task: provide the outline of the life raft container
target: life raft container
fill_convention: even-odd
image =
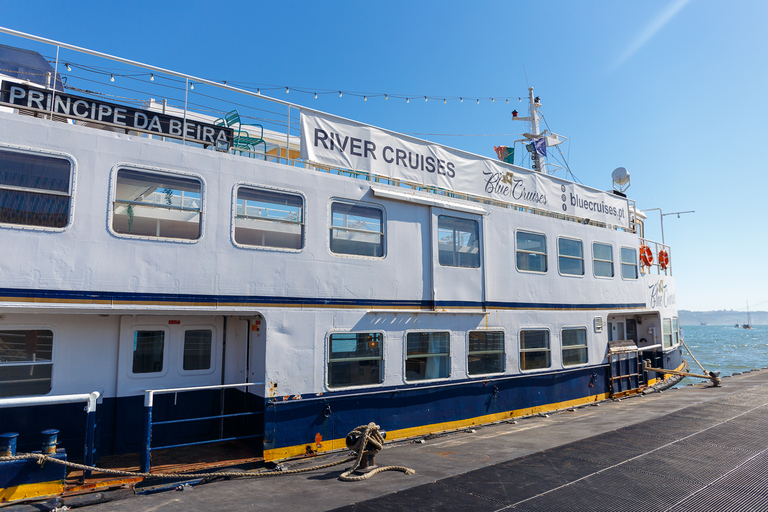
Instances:
[[[660,268],[665,270],[668,268],[669,264],[669,258],[668,253],[664,250],[660,250],[658,254]]]
[[[642,265],[646,266],[650,266],[653,262],[653,255],[650,249],[647,245],[640,245],[640,260]]]

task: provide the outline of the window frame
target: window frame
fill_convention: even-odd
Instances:
[[[561,276],[566,277],[583,278],[585,275],[585,264],[584,245],[583,240],[571,237],[559,236],[557,239],[558,272]],[[581,257],[566,255],[561,254],[560,245],[561,240],[565,240],[579,243],[581,248]],[[563,271],[561,263],[562,258],[577,260],[581,261],[581,274],[576,274],[568,273]]]
[[[561,354],[561,361],[563,368],[569,367],[568,368],[584,366],[589,364],[589,329],[585,326],[565,326],[561,328],[560,336]],[[564,342],[564,333],[566,330],[571,331],[584,331],[584,345],[570,345],[566,346]],[[565,351],[566,349],[570,350],[581,349],[583,348],[586,354],[585,361],[573,364],[566,364]]]
[[[466,350],[467,366],[466,370],[468,378],[474,378],[489,375],[496,375],[505,373],[507,366],[506,358],[507,354],[506,349],[507,337],[505,329],[501,328],[487,328],[485,329],[474,329],[467,331],[466,342]],[[490,354],[499,353],[501,354],[501,369],[498,371],[486,373],[471,373],[469,359],[470,355],[479,353],[486,353]],[[471,337],[473,333],[500,333],[502,337],[502,341],[501,350],[481,351],[471,352]]]
[[[385,351],[385,346],[387,339],[386,332],[377,330],[365,331],[347,331],[338,330],[326,333],[325,348],[325,383],[328,390],[340,390],[354,388],[362,388],[379,387],[383,386],[385,379],[385,368],[386,364]],[[339,334],[346,335],[375,334],[381,336],[380,347],[380,356],[377,358],[370,357],[354,358],[345,358],[334,361],[331,360],[331,350],[332,336]],[[331,384],[331,362],[354,361],[367,361],[375,360],[379,361],[379,382],[373,383],[357,384],[359,383],[337,386]]]
[[[676,315],[672,317],[672,322],[673,346],[676,346],[680,344],[680,330],[679,319]]]
[[[636,248],[625,246],[620,246],[620,260],[621,276],[623,280],[639,280],[638,256],[638,252]],[[633,251],[634,255],[634,259],[633,263],[625,262],[622,256],[622,252],[625,250]],[[624,267],[631,265],[634,270],[635,277],[625,277],[624,272]]]
[[[518,334],[518,354],[519,368],[521,373],[530,372],[534,372],[551,371],[553,366],[552,361],[552,339],[550,329],[542,327],[529,327],[519,329]],[[522,349],[523,339],[523,332],[530,332],[528,331],[542,332],[546,332],[547,342],[547,347],[543,349],[541,348]],[[546,352],[548,356],[548,366],[540,368],[524,368],[523,365],[524,358],[522,353],[532,353],[534,352]]]
[[[443,214],[437,214],[437,256],[438,264],[443,267],[479,269],[482,265],[481,223],[476,219]],[[456,235],[457,229],[455,223],[473,223],[475,228],[475,241],[477,252],[473,259],[476,259],[476,264],[467,265],[455,264],[446,264],[441,261],[440,238],[440,229],[447,231],[452,228],[452,252],[451,250],[452,259],[460,258],[460,253],[457,252]],[[450,228],[440,226],[441,219],[446,219],[455,224]],[[470,233],[467,231],[460,231],[460,233]]]
[[[53,326],[40,324],[26,325],[10,324],[12,325],[1,325],[0,331],[47,331],[51,333],[51,356],[50,361],[20,361],[18,365],[13,362],[0,362],[0,368],[5,367],[27,367],[41,365],[50,366],[50,378],[49,389],[44,393],[27,393],[19,395],[0,396],[0,398],[7,398],[33,396],[45,396],[50,395],[53,391],[57,375],[57,366],[56,361],[58,350],[57,338],[59,338],[59,333]]]
[[[299,253],[303,251],[306,246],[307,200],[305,194],[299,191],[278,188],[244,182],[239,182],[233,187],[231,221],[231,237],[233,244],[239,248],[250,250],[258,250]],[[267,222],[296,224],[300,226],[301,234],[300,233],[301,241],[299,249],[265,245],[252,245],[238,242],[236,238],[238,210],[239,191],[244,188],[252,190],[298,197],[301,201],[301,221],[296,223],[285,221],[281,221],[274,219],[262,219]]]
[[[187,325],[183,325],[180,331],[178,363],[178,373],[184,375],[202,375],[214,373],[216,370],[218,362],[216,357],[218,352],[218,334],[216,328],[212,325],[198,325],[191,324]],[[204,331],[207,330],[211,332],[210,359],[210,364],[209,368],[188,370],[184,369],[184,360],[186,344],[186,333],[189,331]]]
[[[161,242],[195,244],[204,239],[206,230],[205,228],[207,183],[203,176],[196,174],[182,171],[145,166],[128,163],[118,163],[112,167],[111,188],[108,209],[108,228],[111,234],[117,237],[136,240],[143,240]],[[184,238],[125,233],[119,232],[114,229],[114,212],[116,201],[118,175],[121,170],[159,176],[159,177],[168,176],[175,178],[197,180],[200,184],[199,232],[198,238]],[[151,202],[144,206],[152,207]]]
[[[674,335],[672,331],[672,318],[662,318],[662,345],[663,349],[673,348],[674,344]],[[669,343],[667,342],[667,338],[669,339]]]
[[[386,210],[382,205],[378,204],[339,198],[331,198],[328,204],[328,215],[327,234],[328,240],[327,249],[332,256],[337,257],[346,257],[366,259],[379,260],[386,258],[387,254],[387,245]],[[360,232],[369,234],[373,234],[373,231],[357,230],[346,227],[335,227],[333,224],[333,217],[334,213],[333,208],[334,204],[341,204],[353,207],[378,210],[381,215],[380,221],[381,225],[380,227],[381,231],[377,233],[380,237],[381,255],[369,255],[345,252],[337,252],[332,249],[334,239],[333,234],[334,230],[343,230],[349,232]]]
[[[515,267],[520,272],[538,274],[547,274],[549,269],[548,262],[548,247],[547,236],[545,233],[521,229],[515,230]],[[525,233],[543,237],[544,241],[544,252],[524,250],[525,249],[519,249],[518,235],[521,233]],[[518,255],[521,253],[526,254],[535,254],[544,256],[544,271],[538,270],[520,269]]]
[[[447,380],[451,378],[452,370],[452,353],[451,349],[452,339],[452,331],[442,329],[428,330],[417,330],[409,330],[404,333],[404,344],[403,349],[404,353],[403,362],[403,379],[406,384],[416,384],[426,382],[432,382],[436,381]],[[415,354],[410,358],[408,354],[408,334],[436,334],[443,333],[448,335],[448,350],[447,355],[440,355],[444,353]],[[433,378],[413,379],[408,380],[407,367],[409,359],[423,358],[427,357],[446,357],[447,375]]]
[[[163,366],[161,372],[134,373],[133,368],[134,349],[131,347],[127,354],[130,359],[130,363],[126,368],[128,377],[132,379],[149,379],[163,377],[169,373],[170,359],[171,331],[166,325],[150,324],[137,324],[130,327],[129,331],[131,334],[131,346],[135,338],[137,331],[164,331],[164,338],[162,362]],[[183,342],[179,344],[183,351]]]
[[[593,277],[600,279],[613,279],[615,276],[615,264],[613,254],[613,244],[605,242],[593,241],[592,244],[593,273]],[[609,247],[611,250],[611,260],[606,260],[598,259],[595,254],[595,245],[600,245]],[[595,262],[610,263],[611,267],[611,276],[599,275],[596,270]]]
[[[77,165],[74,157],[61,152],[32,148],[10,146],[0,142],[0,151],[25,155],[39,156],[47,158],[56,158],[68,161],[70,165],[68,193],[53,191],[42,192],[43,189],[37,189],[25,187],[18,187],[7,185],[0,185],[0,190],[12,190],[47,195],[65,196],[69,198],[67,218],[66,225],[59,227],[40,226],[29,224],[18,224],[14,223],[0,222],[0,228],[55,232],[61,232],[70,228],[74,221],[75,202],[74,198],[75,194],[77,173]]]

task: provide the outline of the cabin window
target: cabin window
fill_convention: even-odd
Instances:
[[[543,273],[547,271],[547,263],[546,240],[545,235],[522,231],[516,232],[516,258],[518,270]]]
[[[332,388],[378,384],[382,382],[383,376],[382,368],[383,356],[383,333],[334,333],[329,336],[328,386]]]
[[[303,198],[298,195],[245,187],[240,187],[237,191],[237,200],[234,224],[234,235],[236,243],[249,246],[299,250],[303,247],[304,227],[304,206]]]
[[[520,364],[521,370],[532,370],[549,368],[551,365],[550,340],[549,331],[545,330],[522,330],[520,333]]]
[[[584,275],[584,268],[583,245],[582,241],[573,239],[563,238],[558,238],[558,258],[559,270],[561,274],[568,275],[580,276]]]
[[[71,184],[72,164],[68,159],[37,154],[15,152],[0,150],[0,223],[16,225],[52,228],[62,228],[68,225],[71,200]]]
[[[333,202],[331,206],[330,249],[333,253],[375,257],[383,257],[384,251],[383,210],[377,208],[338,202]]]
[[[440,215],[438,219],[438,257],[440,265],[447,266],[478,268],[480,264],[479,233],[479,222],[472,220]]]
[[[124,169],[119,169],[117,173],[113,211],[112,228],[116,233],[146,237],[171,238],[193,240],[199,239],[201,233],[202,183],[197,179],[178,175],[160,174]]]
[[[406,336],[407,353],[406,358],[406,381],[416,381],[446,378],[450,376],[450,332],[409,332]]]
[[[637,256],[636,249],[621,247],[621,268],[622,278],[627,279],[638,279]]]
[[[468,375],[480,375],[504,372],[505,351],[503,331],[470,331],[469,336],[468,359]]]
[[[562,330],[561,336],[562,348],[562,354],[563,366],[569,366],[586,364],[588,360],[587,333],[586,328],[567,328]]]
[[[155,373],[163,372],[164,344],[165,332],[161,330],[156,331],[134,331],[132,373],[136,374]]]
[[[672,321],[673,343],[676,345],[680,343],[680,332],[678,322],[678,317],[674,317],[673,316]]]
[[[662,323],[663,343],[664,348],[670,348],[673,344],[672,323],[672,319],[666,318],[668,319],[663,319]]]
[[[608,244],[593,242],[593,265],[594,275],[597,277],[605,277],[610,278],[614,277],[614,268],[612,246]]]
[[[0,330],[0,397],[5,397],[47,394],[51,389],[53,332],[49,330],[39,330]]]
[[[211,368],[211,358],[213,334],[211,330],[203,329],[199,330],[187,330],[184,334],[183,363],[183,370],[187,371],[200,370],[206,370]]]

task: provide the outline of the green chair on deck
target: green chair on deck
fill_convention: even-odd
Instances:
[[[222,118],[217,119],[213,124],[217,126],[225,126],[234,130],[232,149],[241,153],[246,150],[252,156],[259,145],[263,144],[264,148],[264,159],[267,160],[267,148],[266,143],[263,138],[263,127],[260,125],[242,124],[239,113],[237,110],[230,111]],[[253,136],[258,132],[259,136]],[[248,128],[247,132],[244,128]]]

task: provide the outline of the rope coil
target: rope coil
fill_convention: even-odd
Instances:
[[[362,425],[355,428],[347,437],[356,435],[357,440],[349,449],[357,453],[357,457],[354,466],[340,475],[339,479],[343,481],[359,481],[368,479],[374,475],[384,471],[400,471],[410,475],[415,473],[415,470],[402,466],[391,466],[377,467],[362,475],[352,476],[352,473],[360,467],[364,456],[377,454],[383,447],[384,439],[379,430],[379,426],[372,422],[367,425]]]

